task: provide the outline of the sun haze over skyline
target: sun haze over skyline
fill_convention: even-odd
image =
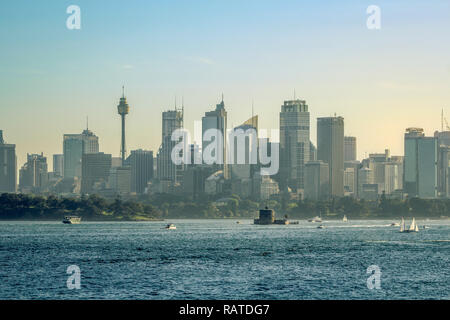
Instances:
[[[284,100],[291,100],[294,95],[308,104],[311,115],[311,140],[316,144],[316,118],[336,114],[345,118],[345,135],[357,136],[358,158],[389,148],[392,155],[403,155],[403,135],[407,127],[423,127],[427,136],[440,129],[441,109],[450,119],[450,46],[447,35],[450,25],[450,3],[446,1],[347,1],[343,3],[324,1],[319,3],[300,1],[49,1],[33,2],[18,0],[1,3],[0,31],[2,46],[0,53],[0,85],[2,98],[0,124],[7,142],[17,144],[18,168],[25,162],[27,153],[45,153],[51,169],[52,155],[62,153],[63,133],[81,133],[89,116],[89,127],[100,139],[100,151],[119,157],[120,145],[120,119],[117,110],[123,84],[130,109],[127,119],[127,150],[150,149],[156,153],[161,142],[161,112],[173,108],[177,97],[179,106],[183,97],[185,112],[184,126],[193,133],[194,122],[214,107],[224,92],[229,126],[239,124],[251,117],[253,100],[255,114],[259,114],[259,127],[269,129],[279,129],[279,112]],[[73,4],[81,8],[81,30],[71,30],[66,27],[67,7]],[[366,8],[375,4],[381,8],[381,30],[369,30],[366,25],[367,17]]]

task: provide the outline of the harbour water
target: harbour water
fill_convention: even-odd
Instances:
[[[390,227],[391,220],[329,221],[324,221],[325,229],[317,229],[318,224],[302,221],[297,225],[256,226],[249,219],[237,224],[235,220],[172,220],[163,222],[83,222],[79,225],[65,225],[60,222],[0,222],[0,299],[450,299],[450,220],[417,220],[419,226],[428,225],[430,229],[422,229],[417,233],[398,233],[398,227]],[[81,288],[70,290],[67,286],[67,268],[72,265],[79,266],[81,274]],[[369,289],[367,268],[373,264],[381,268],[380,289]],[[177,230],[167,230],[163,227],[170,222],[176,224]]]

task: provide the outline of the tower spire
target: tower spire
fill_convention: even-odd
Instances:
[[[122,98],[126,97],[124,95],[124,84],[122,87]]]

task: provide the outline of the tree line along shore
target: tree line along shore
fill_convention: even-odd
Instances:
[[[426,199],[414,198],[401,200],[397,199],[389,199],[382,195],[379,200],[373,201],[358,200],[351,197],[337,198],[321,201],[273,199],[265,201],[256,201],[249,199],[242,199],[237,195],[221,198],[206,197],[195,201],[186,197],[170,194],[149,195],[137,196],[133,198],[122,198],[118,197],[110,199],[95,195],[83,195],[79,197],[68,197],[49,195],[45,196],[24,194],[5,193],[0,195],[0,220],[59,220],[68,215],[77,215],[88,221],[151,221],[172,218],[192,218],[196,219],[221,218],[253,218],[257,216],[259,209],[266,206],[275,210],[278,216],[287,216],[294,219],[304,219],[319,215],[326,219],[340,219],[344,214],[350,219],[366,219],[412,217],[429,218],[447,218],[450,214],[450,199]]]

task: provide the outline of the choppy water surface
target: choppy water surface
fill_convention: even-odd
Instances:
[[[431,228],[409,234],[399,233],[398,228],[387,226],[393,221],[324,221],[325,229],[317,229],[317,224],[302,222],[298,225],[282,226],[256,226],[247,221],[237,224],[235,220],[176,220],[163,222],[129,223],[83,223],[79,225],[65,225],[55,222],[0,222],[0,299],[431,299],[450,299],[450,221],[418,221],[419,226],[426,225]],[[81,290],[68,290],[66,283],[68,276],[65,271],[69,265],[78,265],[81,270]],[[369,275],[366,271],[369,265],[379,265],[381,272],[381,290],[368,290],[366,282]],[[169,222],[176,223],[177,230],[162,229]]]

